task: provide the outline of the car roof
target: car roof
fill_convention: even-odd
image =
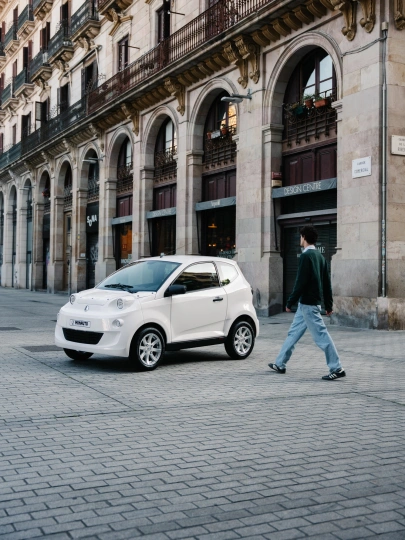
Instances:
[[[162,261],[176,262],[182,264],[190,264],[196,262],[225,262],[236,266],[237,262],[230,259],[218,257],[212,257],[193,255],[165,255],[157,257],[150,257],[142,259],[138,259],[143,261],[147,260],[147,261],[151,260]]]

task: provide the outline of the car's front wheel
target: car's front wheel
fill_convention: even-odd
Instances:
[[[130,358],[141,370],[152,370],[157,367],[163,357],[165,349],[165,344],[164,339],[160,331],[152,327],[142,329],[134,340],[131,349]]]
[[[86,360],[93,356],[93,353],[92,353],[81,351],[72,350],[64,348],[65,349],[63,349],[66,355],[70,358],[77,361],[82,360]]]
[[[233,359],[245,359],[250,355],[254,347],[255,339],[254,331],[252,325],[246,321],[240,321],[233,325],[229,333],[225,342],[225,349],[228,355]]]

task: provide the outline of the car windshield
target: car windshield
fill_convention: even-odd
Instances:
[[[174,262],[155,260],[145,260],[136,262],[132,264],[128,265],[114,273],[101,282],[96,288],[100,289],[115,290],[122,290],[134,293],[141,291],[151,291],[156,292],[166,280],[180,264]]]

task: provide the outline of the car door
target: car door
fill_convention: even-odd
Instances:
[[[171,316],[172,342],[190,341],[220,337],[224,337],[224,326],[227,308],[227,296],[225,291],[220,285],[217,270],[213,262],[194,263],[186,268],[173,284],[185,285],[187,289],[185,295],[172,296]]]

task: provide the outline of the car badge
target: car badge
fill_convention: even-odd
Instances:
[[[89,309],[89,305],[86,305],[84,309],[85,312],[86,310],[86,313]]]

